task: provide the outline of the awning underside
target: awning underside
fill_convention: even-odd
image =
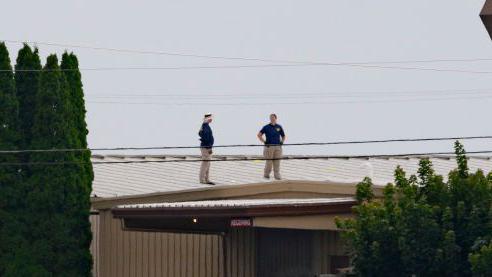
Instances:
[[[351,213],[351,209],[357,202],[352,198],[315,198],[313,199],[237,199],[166,203],[159,203],[118,206],[112,209],[113,216],[122,219],[125,228],[133,230],[152,230],[186,232],[227,232],[230,228],[241,227],[254,227],[254,220],[262,218],[257,222],[265,222],[265,220],[276,219],[272,221],[282,226],[290,226],[294,221],[296,226],[304,226],[296,219],[310,218],[308,223],[312,226],[313,216],[327,216],[333,221],[333,215],[346,215]],[[318,224],[320,226],[333,226],[332,222],[328,225]]]

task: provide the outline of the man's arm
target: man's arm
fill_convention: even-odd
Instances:
[[[265,143],[266,142],[264,138],[263,137],[263,133],[261,132],[260,131],[257,135],[258,139],[263,143]]]
[[[282,136],[281,137],[281,144],[284,144],[286,139],[286,136],[284,135]]]

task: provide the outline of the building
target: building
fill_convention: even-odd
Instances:
[[[394,169],[400,164],[409,175],[417,172],[419,157],[379,158],[332,158],[300,159],[296,157],[282,161],[283,181],[271,181],[262,178],[263,163],[250,156],[218,156],[219,161],[213,163],[211,172],[216,186],[198,184],[199,156],[93,156],[95,179],[93,184],[91,221],[94,235],[92,249],[95,260],[94,274],[98,276],[191,276],[230,277],[321,276],[349,266],[349,259],[335,224],[335,217],[345,218],[352,217],[351,208],[354,204],[355,185],[367,176],[371,177],[376,185],[376,194],[380,196],[382,185],[392,181]],[[448,172],[457,166],[454,157],[436,156],[431,158],[437,173],[446,176]],[[488,157],[472,157],[469,162],[471,170],[482,169],[486,171],[492,170],[492,160]]]
[[[492,38],[492,1],[490,0],[486,0],[482,9],[479,15],[490,37]]]

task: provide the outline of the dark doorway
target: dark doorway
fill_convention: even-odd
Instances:
[[[312,231],[285,229],[268,229],[260,228],[257,232],[257,277],[312,277],[316,275],[313,265],[313,258],[320,258],[318,257],[313,257],[313,240],[314,236]]]

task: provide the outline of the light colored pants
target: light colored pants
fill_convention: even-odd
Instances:
[[[201,159],[204,160],[201,164],[199,179],[201,183],[209,182],[209,175],[210,163],[212,162],[208,161],[212,158],[212,149],[210,148],[201,148]]]
[[[269,177],[273,166],[274,176],[277,179],[281,179],[280,170],[280,160],[267,160],[265,164],[264,175],[265,177]],[[265,146],[264,151],[264,158],[267,159],[278,159],[282,157],[282,147],[280,146]]]

